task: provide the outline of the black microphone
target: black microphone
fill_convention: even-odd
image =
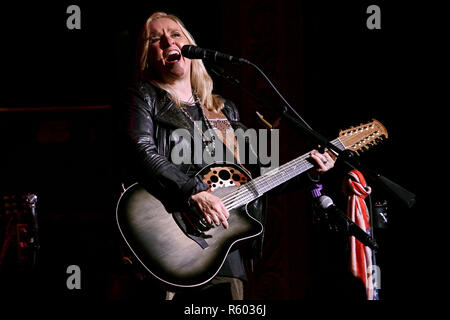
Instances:
[[[184,45],[181,50],[182,55],[187,58],[192,59],[201,59],[208,60],[216,62],[220,61],[224,61],[237,64],[250,64],[248,60],[241,58],[237,58],[227,54],[221,53],[220,52],[208,49],[204,49],[193,45]]]
[[[335,218],[341,227],[343,223],[343,225],[349,235],[353,236],[361,242],[361,243],[375,251],[379,248],[378,245],[373,238],[359,227],[341,210],[334,204],[332,199],[327,196],[323,195],[318,198],[318,203],[319,207],[329,213],[330,218]]]

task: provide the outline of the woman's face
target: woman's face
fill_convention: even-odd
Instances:
[[[169,18],[161,18],[152,22],[149,27],[149,57],[148,57],[151,68],[157,70],[162,80],[168,82],[185,78],[190,76],[191,60],[186,58],[181,55],[181,48],[185,45],[189,44],[189,41],[182,31],[179,25],[174,21]]]

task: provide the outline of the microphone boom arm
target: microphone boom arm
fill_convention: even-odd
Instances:
[[[361,171],[372,181],[381,188],[386,191],[408,208],[412,208],[415,204],[415,194],[409,191],[385,177],[379,173],[375,172],[364,165],[356,158],[354,153],[348,150],[341,150],[335,146],[327,139],[319,133],[311,128],[308,124],[290,105],[262,70],[256,65],[247,60],[247,64],[253,67],[262,75],[284,103],[284,107],[280,114],[286,119],[302,130],[308,137],[323,147],[334,151],[338,157],[338,161],[339,161],[352,169],[357,169]],[[287,112],[287,107],[297,118],[295,118]]]

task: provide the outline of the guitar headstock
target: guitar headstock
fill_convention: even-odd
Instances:
[[[371,122],[354,127],[344,130],[340,131],[339,135],[339,139],[346,149],[348,149],[357,153],[368,149],[372,146],[376,144],[384,138],[388,138],[388,134],[386,129],[382,123],[377,120],[373,119]]]

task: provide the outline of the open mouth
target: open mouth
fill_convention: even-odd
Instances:
[[[175,50],[172,50],[168,52],[165,58],[166,62],[170,63],[174,63],[178,62],[181,58],[181,53]]]

